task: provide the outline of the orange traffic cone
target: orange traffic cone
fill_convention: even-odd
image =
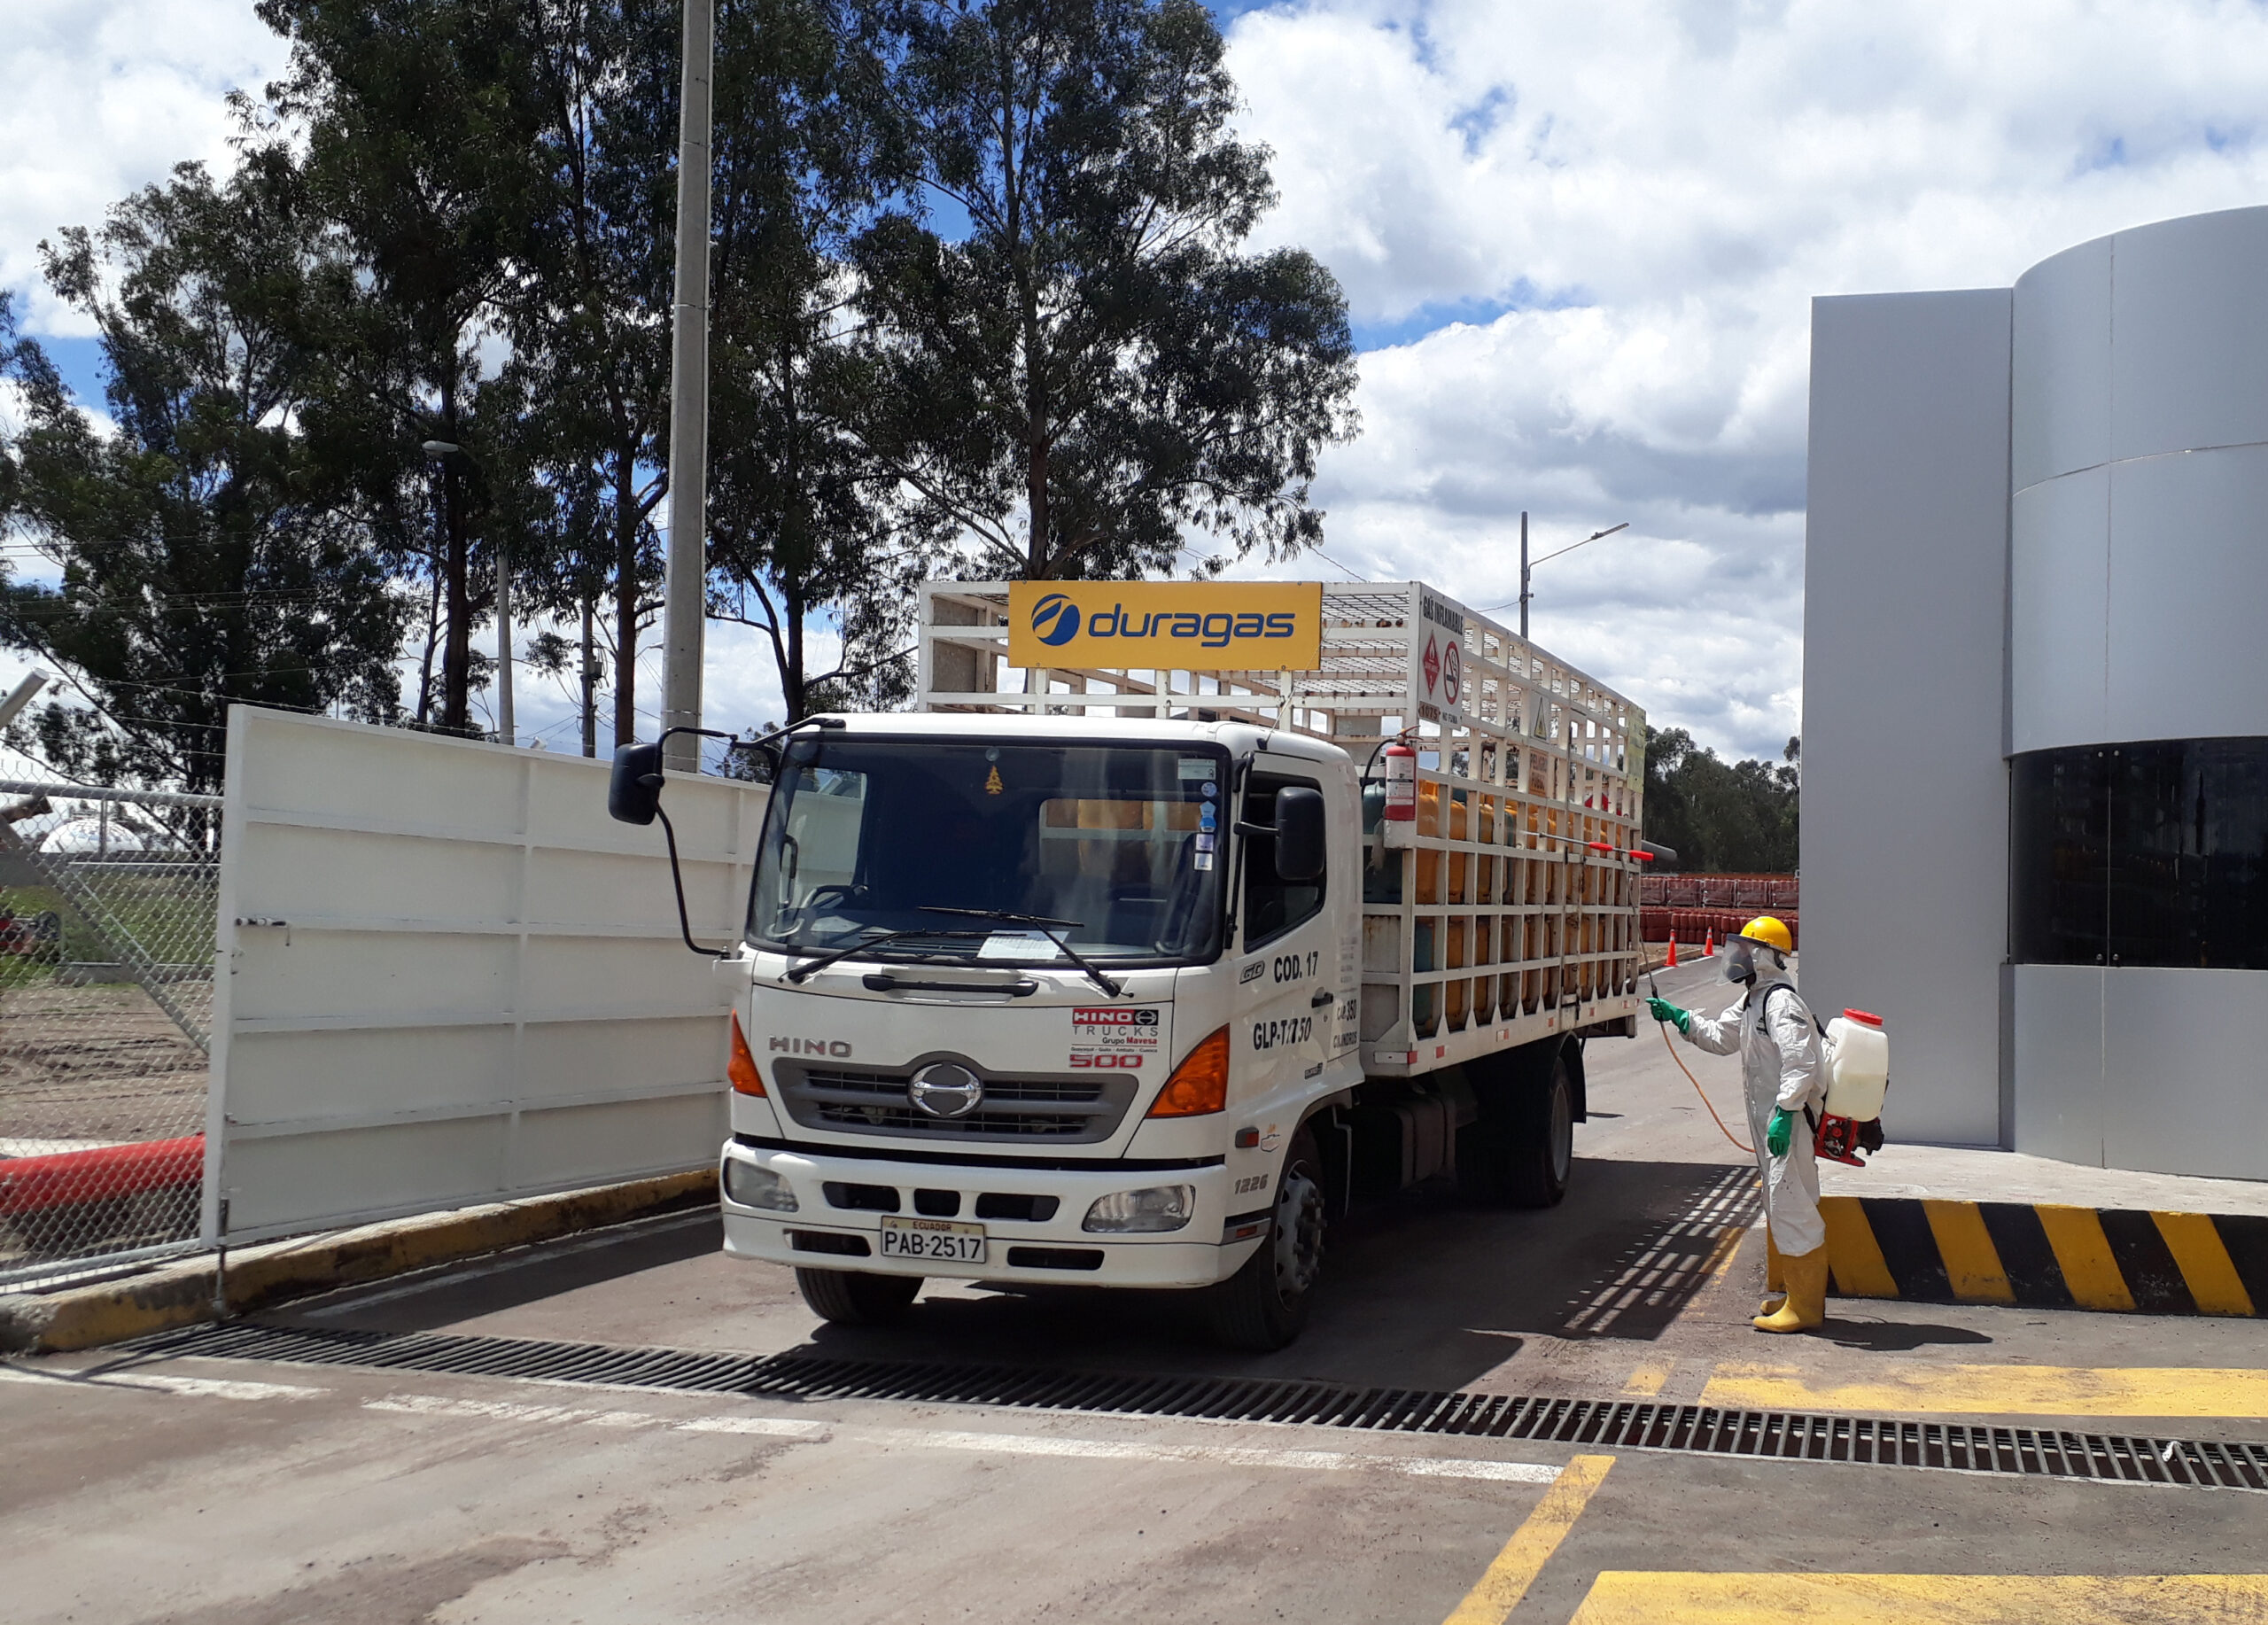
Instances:
[[[1666,968],[1674,969],[1679,968],[1677,938],[1673,931],[1668,940],[1668,951]]]
[[[1715,952],[1714,944],[1713,929],[1707,933],[1705,942],[1704,958],[1713,957]]]

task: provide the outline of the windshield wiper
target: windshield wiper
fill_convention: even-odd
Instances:
[[[897,940],[915,937],[972,938],[990,936],[990,932],[940,930],[922,929],[891,930],[864,937],[843,948],[832,950],[791,966],[784,975],[788,982],[799,984],[819,970],[850,956]],[[800,951],[790,943],[788,947],[791,952]]]
[[[1098,987],[1113,999],[1122,996],[1122,987],[1071,947],[1058,932],[1084,929],[1084,922],[1004,911],[922,905],[920,912],[932,912],[945,914],[988,920],[1037,928]]]

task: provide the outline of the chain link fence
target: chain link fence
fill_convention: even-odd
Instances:
[[[218,797],[85,786],[35,776],[0,779],[0,1282],[16,1282],[193,1247],[198,1235],[210,1045],[221,803]]]

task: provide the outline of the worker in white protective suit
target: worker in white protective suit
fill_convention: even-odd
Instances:
[[[1829,1074],[1823,1040],[1786,968],[1793,940],[1783,921],[1760,915],[1725,944],[1726,976],[1744,986],[1743,997],[1713,1022],[1656,997],[1648,1005],[1657,1020],[1674,1022],[1689,1043],[1715,1054],[1741,1054],[1749,1124],[1766,1190],[1768,1297],[1752,1323],[1761,1331],[1784,1333],[1813,1330],[1823,1323],[1828,1262],[1814,1139],[1815,1115],[1824,1100]]]

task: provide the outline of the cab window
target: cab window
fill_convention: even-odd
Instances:
[[[1326,876],[1311,882],[1289,883],[1278,875],[1275,866],[1275,840],[1271,835],[1247,836],[1243,865],[1244,949],[1248,951],[1284,935],[1315,917],[1324,906]],[[1243,817],[1248,823],[1271,827],[1275,821],[1275,799],[1280,789],[1294,786],[1320,789],[1315,780],[1254,772],[1250,777],[1243,801]]]

